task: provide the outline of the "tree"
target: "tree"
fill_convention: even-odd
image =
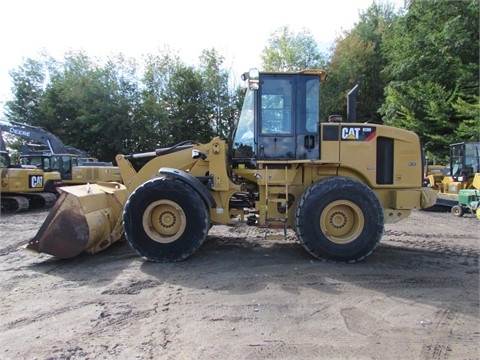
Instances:
[[[391,125],[404,127],[419,133],[430,151],[442,157],[448,153],[448,143],[467,141],[480,136],[480,132],[475,133],[479,127],[480,117],[478,113],[479,66],[478,62],[479,46],[479,33],[478,0],[451,1],[435,0],[411,0],[406,15],[399,19],[391,36],[385,43],[384,49],[390,61],[384,72],[390,81],[386,89],[386,100],[381,112],[386,122]]]
[[[462,139],[466,142],[474,142],[480,140],[480,96],[476,95],[473,95],[472,98],[467,101],[459,97],[456,101],[452,106],[456,113],[458,117],[462,120],[455,131],[458,138]]]
[[[241,101],[244,96],[239,96],[240,92],[238,88],[230,85],[230,72],[222,67],[225,58],[219,54],[215,49],[203,50],[200,59],[200,70],[204,83],[206,94],[207,106],[211,114],[211,123],[214,133],[224,139],[231,145],[233,142],[234,132],[236,128],[241,107]]]
[[[120,54],[116,57],[112,57],[102,66],[95,63],[84,52],[74,52],[66,54],[62,68],[51,76],[51,82],[47,87],[42,104],[42,111],[46,124],[41,124],[57,135],[65,143],[87,151],[92,155],[104,160],[112,161],[116,154],[133,149],[132,143],[125,139],[126,133],[135,136],[131,124],[131,120],[137,95],[137,87],[135,75],[135,62],[130,63]]]
[[[45,87],[48,81],[48,72],[46,64],[49,58],[44,52],[38,59],[27,58],[17,69],[10,71],[13,85],[12,89],[13,93],[13,100],[7,101],[5,106],[6,118],[15,121],[34,124],[38,117],[40,102],[44,93]]]
[[[284,26],[271,33],[268,45],[264,48],[261,55],[262,64],[264,71],[298,71],[310,68],[324,68],[325,62],[324,56],[319,52],[317,44],[308,30],[304,30],[296,34],[291,31],[288,26]]]
[[[155,148],[169,146],[188,139],[204,142],[210,141],[213,136],[219,135],[231,143],[239,112],[241,95],[237,88],[230,88],[229,72],[223,68],[223,57],[214,49],[204,51],[201,56],[199,68],[184,64],[175,52],[167,47],[156,54],[149,54],[144,58],[143,71],[140,77],[137,72],[137,62],[120,54],[113,55],[101,62],[80,51],[68,52],[60,62],[46,56],[39,59],[29,59],[12,74],[15,78],[15,98],[8,105],[7,119],[42,126],[57,136],[67,145],[86,151],[104,161],[112,161],[117,153],[125,153],[150,151]]]
[[[346,93],[357,84],[359,85],[359,94],[357,98],[357,121],[382,121],[378,111],[384,100],[384,89],[386,82],[382,72],[388,62],[382,52],[383,40],[390,30],[396,17],[393,8],[390,4],[373,3],[365,12],[361,13],[359,22],[349,31],[345,31],[342,36],[338,37],[335,42],[332,55],[327,68],[330,80],[325,84],[322,96],[322,103],[323,107],[322,118],[326,118],[330,114],[339,113],[346,117]]]
[[[206,97],[206,93],[203,80],[200,73],[192,66],[183,65],[176,70],[172,75],[162,96],[162,101],[166,104],[166,108],[168,113],[168,120],[166,124],[169,134],[169,144],[174,144],[186,140],[192,140],[200,142],[206,142],[210,141],[214,133],[210,121],[211,114]]]
[[[185,66],[175,51],[168,47],[165,47],[157,53],[147,55],[143,66],[145,70],[142,77],[141,104],[133,120],[139,137],[139,150],[146,151],[155,148],[168,146],[172,144],[170,136],[172,130],[169,124],[169,111],[167,103],[164,100],[164,95],[167,90],[172,77],[179,68]]]
[[[112,161],[117,153],[134,146],[124,139],[125,134],[132,134],[131,118],[138,103],[138,84],[136,78],[136,65],[134,61],[125,58],[120,54],[112,57],[102,66],[95,63],[85,52],[68,52],[62,61],[57,61],[47,56],[37,59],[29,59],[13,73],[16,98],[7,104],[7,119],[44,127],[50,132],[59,137],[64,144],[86,151],[102,160]]]

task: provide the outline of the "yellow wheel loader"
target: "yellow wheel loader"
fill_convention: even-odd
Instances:
[[[436,191],[422,186],[423,174],[421,145],[417,135],[406,130],[375,124],[354,122],[354,101],[349,100],[349,120],[342,123],[336,115],[326,122],[319,122],[319,88],[328,75],[322,70],[281,73],[260,72],[253,68],[242,76],[248,86],[234,141],[232,154],[228,155],[226,141],[216,137],[206,144],[189,141],[148,153],[116,156],[123,183],[102,183],[61,188],[62,194],[37,234],[28,244],[29,249],[64,258],[76,256],[82,252],[95,253],[124,237],[140,255],[151,261],[164,262],[180,261],[193,254],[204,242],[211,226],[217,224],[234,225],[240,221],[264,228],[266,237],[276,238],[273,228],[285,236],[287,229],[294,229],[302,246],[314,257],[347,262],[359,261],[371,254],[381,239],[385,222],[396,222],[408,216],[413,209],[428,208],[436,202]],[[132,165],[136,158],[152,158],[137,172]]]

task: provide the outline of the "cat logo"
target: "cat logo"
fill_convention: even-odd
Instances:
[[[359,127],[351,128],[344,127],[343,129],[342,127],[342,139],[348,139],[352,140],[354,139],[358,139],[359,137],[360,128]]]
[[[43,176],[41,175],[30,175],[29,178],[29,188],[43,188]]]
[[[370,141],[375,137],[376,133],[376,128],[369,126],[366,127],[362,126],[355,127],[347,126],[342,126],[341,131],[341,136],[342,140],[355,141]]]

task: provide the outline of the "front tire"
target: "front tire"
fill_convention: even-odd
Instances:
[[[162,262],[173,262],[183,260],[194,253],[201,245],[207,236],[210,225],[209,211],[204,201],[199,193],[186,183],[178,179],[165,177],[151,180],[143,184],[131,194],[125,206],[123,214],[123,222],[126,238],[130,245],[141,255],[151,261]]]
[[[297,205],[295,217],[296,232],[302,246],[311,254],[317,258],[339,261],[352,262],[360,261],[370,255],[377,246],[383,234],[384,226],[383,208],[375,193],[367,186],[357,180],[345,177],[332,177],[317,182],[310,186],[303,194]]]
[[[462,206],[458,205],[454,205],[451,209],[451,213],[455,216],[458,217],[462,217],[464,214],[464,210]]]

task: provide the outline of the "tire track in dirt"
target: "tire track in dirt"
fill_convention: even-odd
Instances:
[[[433,253],[441,253],[443,257],[464,258],[465,264],[472,263],[476,266],[479,264],[480,252],[480,239],[477,237],[471,237],[463,235],[448,233],[436,234],[404,232],[385,230],[384,244],[404,245],[404,250],[415,249],[419,249],[426,250]]]
[[[66,306],[43,312],[36,314],[32,316],[27,316],[21,317],[13,321],[8,322],[2,325],[5,330],[9,330],[20,327],[24,327],[33,323],[45,321],[50,318],[70,312],[78,310],[97,303],[94,301],[85,301],[78,304],[70,306]]]
[[[367,358],[468,359],[478,358],[478,257],[478,220],[414,212],[411,218],[397,224],[387,225],[384,238],[375,252],[364,262],[353,265],[316,260],[305,252],[290,229],[285,240],[277,241],[265,240],[262,229],[244,226],[233,227],[213,226],[205,243],[194,256],[179,264],[153,264],[144,261],[124,243],[116,245],[96,255],[83,255],[65,261],[22,252],[20,247],[31,235],[25,231],[30,215],[0,220],[1,229],[7,229],[0,248],[7,249],[1,259],[0,297],[4,315],[1,334],[0,358],[85,359],[121,358],[202,359],[224,358],[255,359],[280,358],[303,359],[317,356],[324,358]],[[35,214],[32,224],[37,224],[40,214]]]
[[[451,324],[457,320],[458,314],[454,306],[450,306],[445,309],[440,310],[435,313],[435,317],[433,320],[433,329],[431,337],[431,342],[424,344],[421,350],[421,357],[426,360],[444,360],[449,358],[452,350],[452,347],[450,343],[453,331]]]
[[[97,319],[93,323],[94,330],[85,335],[85,342],[93,337],[98,336],[106,332],[129,333],[133,323],[137,329],[136,335],[142,339],[134,349],[128,349],[128,351],[137,353],[139,357],[155,358],[155,355],[167,351],[172,338],[179,331],[171,325],[178,323],[178,315],[172,315],[171,309],[182,303],[183,289],[177,286],[162,286],[163,283],[157,280],[148,279],[146,280],[131,280],[130,284],[115,283],[101,293],[113,299],[117,297],[121,299],[130,296],[134,297],[144,291],[150,290],[152,294],[152,299],[161,299],[161,301],[155,300],[148,304],[147,308],[141,309],[137,308],[134,303],[121,302],[114,300],[102,304],[104,308]],[[126,349],[120,342],[107,351],[112,355],[124,357]],[[96,349],[92,348],[89,353],[94,354]],[[177,313],[175,308],[173,313]],[[151,326],[153,321],[155,325]]]

